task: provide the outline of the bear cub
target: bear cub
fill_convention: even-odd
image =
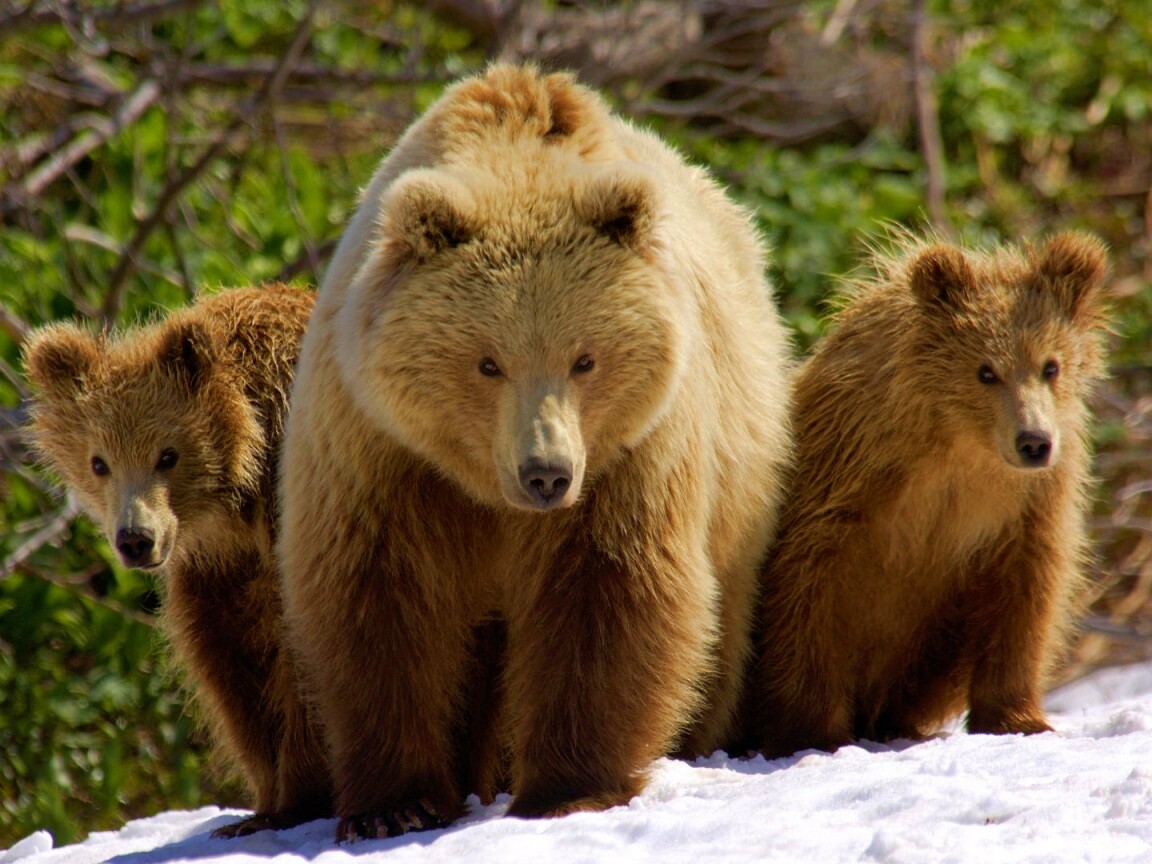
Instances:
[[[1044,682],[1067,634],[1085,557],[1085,515],[1090,487],[1087,396],[1103,374],[1105,251],[1097,239],[1074,233],[1055,236],[1042,245],[979,252],[908,238],[894,254],[877,254],[875,279],[855,285],[827,335],[801,369],[794,394],[797,451],[793,487],[764,575],[759,660],[751,681],[752,729],[766,754],[779,757],[804,748],[833,749],[855,738],[886,739],[925,736],[967,709],[967,728],[973,733],[1035,733],[1050,729],[1040,703]]]
[[[32,333],[25,347],[26,371],[35,391],[29,431],[33,450],[75,492],[111,542],[124,566],[162,572],[162,628],[223,752],[238,765],[251,792],[256,815],[219,832],[227,836],[293,824],[330,813],[330,793],[320,736],[298,694],[294,664],[283,647],[281,590],[273,556],[278,512],[276,472],[299,344],[314,304],[314,294],[283,285],[219,292],[150,325],[96,335],[73,323],[49,324]]]

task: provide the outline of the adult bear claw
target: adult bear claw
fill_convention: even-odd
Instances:
[[[338,843],[352,842],[358,839],[378,839],[403,835],[413,831],[421,831],[446,827],[449,823],[426,798],[397,808],[380,812],[360,814],[342,818],[338,824],[336,839]]]

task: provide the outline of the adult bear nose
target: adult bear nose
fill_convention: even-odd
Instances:
[[[147,529],[120,528],[117,532],[115,540],[116,547],[126,565],[133,566],[149,563],[155,544],[153,532]]]
[[[1051,435],[1043,432],[1026,431],[1018,434],[1016,441],[1017,452],[1024,467],[1042,467],[1048,464],[1052,449]]]
[[[544,462],[532,459],[519,468],[519,478],[521,486],[536,506],[542,509],[547,509],[559,505],[563,500],[572,483],[573,468],[570,462]]]

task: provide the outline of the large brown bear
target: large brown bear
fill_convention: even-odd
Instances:
[[[287,619],[331,747],[340,838],[384,835],[443,824],[462,812],[464,795],[485,783],[463,729],[474,729],[476,681],[493,667],[475,655],[473,628],[490,619],[507,625],[501,708],[510,754],[514,815],[535,818],[626,803],[641,787],[649,761],[675,747],[703,753],[727,738],[749,649],[758,567],[773,525],[789,443],[786,419],[789,361],[785,336],[764,277],[762,250],[749,219],[702,170],[689,167],[661,141],[612,116],[600,98],[565,75],[498,65],[453,87],[410,129],[379,168],[335,255],[302,351],[284,452],[282,557]]]
[[[1087,236],[1066,233],[1037,248],[1003,248],[989,254],[909,239],[894,254],[876,256],[876,281],[860,283],[797,378],[795,395],[796,477],[765,574],[762,657],[752,678],[753,724],[767,755],[783,755],[808,747],[831,749],[857,738],[921,737],[967,709],[967,729],[979,733],[1034,733],[1049,729],[1041,705],[1042,685],[1068,628],[1085,552],[1084,520],[1089,482],[1086,396],[1102,374],[1102,298],[1107,266],[1102,245]]]
[[[314,294],[281,286],[223,291],[152,325],[130,329],[116,336],[94,335],[71,323],[52,324],[33,332],[26,346],[26,372],[38,391],[32,409],[31,440],[43,460],[75,491],[111,541],[125,566],[163,572],[163,627],[223,749],[239,765],[253,796],[256,816],[222,831],[230,835],[288,825],[332,811],[321,737],[299,699],[291,658],[281,649],[282,609],[274,555],[277,514],[276,468],[299,343],[314,304]]]

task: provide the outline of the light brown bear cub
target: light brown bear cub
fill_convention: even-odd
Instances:
[[[794,485],[765,574],[762,657],[753,678],[754,725],[769,756],[809,747],[833,749],[855,738],[921,737],[968,709],[967,728],[976,733],[1034,733],[1049,729],[1041,705],[1042,684],[1069,624],[1070,606],[1080,584],[1089,471],[1086,396],[1102,374],[1102,298],[1107,266],[1102,245],[1087,236],[1066,233],[1037,248],[1005,248],[989,254],[910,240],[899,254],[876,256],[876,281],[859,285],[799,375],[794,396],[797,451]]]
[[[679,744],[689,752],[709,751],[727,738],[750,645],[759,564],[771,531],[789,446],[786,419],[788,352],[750,220],[703,171],[692,168],[658,139],[612,116],[600,98],[568,77],[499,65],[448,90],[383,161],[337,251],[304,342],[284,454],[281,552],[287,616],[332,752],[341,839],[439,826],[459,815],[474,779],[460,765],[476,758],[464,741],[475,678],[491,666],[477,658],[471,633],[478,622],[501,619],[508,627],[502,690],[516,816],[535,818],[626,803],[642,786],[649,761]]]
[[[71,323],[51,324],[34,332],[26,346],[26,372],[37,390],[30,429],[33,446],[81,500],[101,526],[126,566],[163,572],[162,625],[224,751],[238,763],[254,797],[256,816],[222,832],[232,834],[288,825],[331,812],[330,793],[319,732],[308,722],[290,659],[282,649],[282,606],[274,555],[277,513],[276,467],[298,347],[314,303],[314,294],[279,286],[221,292],[152,325],[129,329],[117,336],[95,335]]]

